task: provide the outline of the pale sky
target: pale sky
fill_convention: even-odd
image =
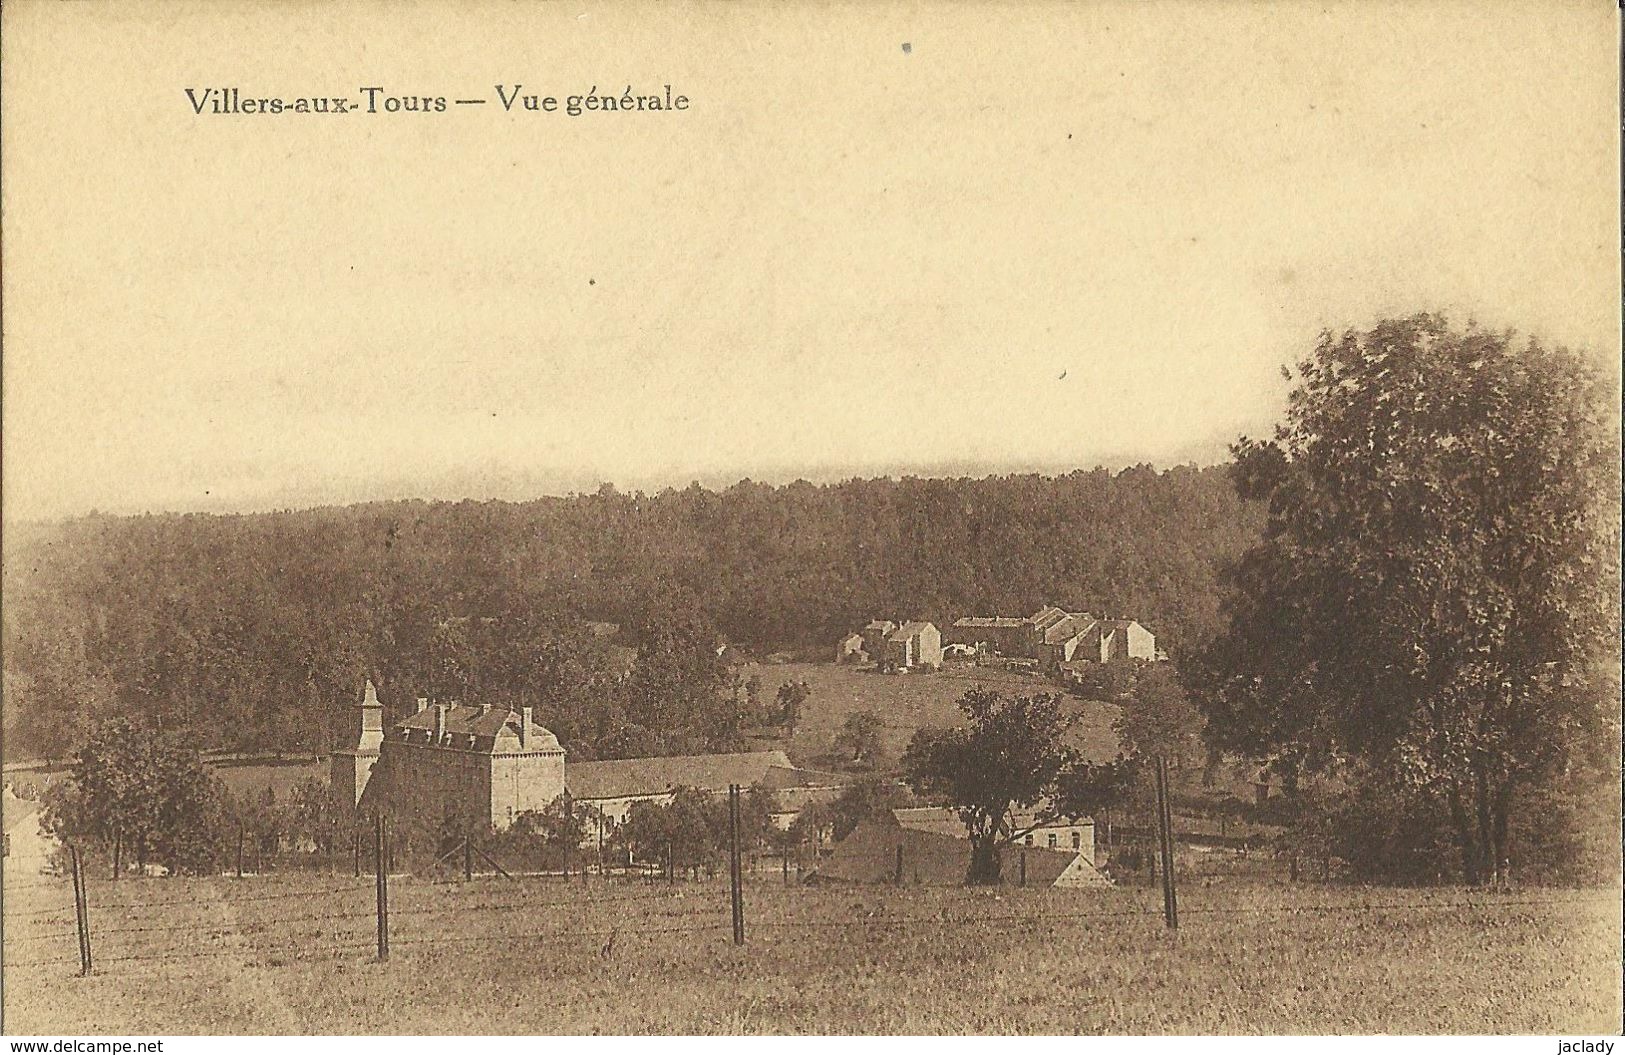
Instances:
[[[776,6],[53,4],[24,0],[3,7],[4,506],[7,519],[150,510],[250,510],[392,497],[475,498],[735,481],[1215,462],[1239,432],[1266,433],[1284,405],[1279,366],[1310,349],[1318,332],[1427,308],[1618,355],[1617,12],[1612,3],[931,5]],[[492,100],[442,115],[196,116],[183,90],[238,86],[245,96],[357,95],[364,84],[394,93]],[[693,101],[682,114],[506,114],[495,100],[498,82],[543,95],[672,87]]]

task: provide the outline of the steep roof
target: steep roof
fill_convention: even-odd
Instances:
[[[1085,633],[1097,622],[1086,613],[1067,615],[1044,631],[1043,639],[1046,644],[1059,644]]]
[[[661,794],[679,787],[689,787],[707,791],[725,791],[732,783],[744,787],[786,780],[786,775],[775,770],[796,771],[783,750],[739,753],[626,759],[566,764],[565,776],[566,789],[575,799],[602,799]]]
[[[904,641],[919,634],[928,628],[935,630],[932,623],[920,621],[909,621],[900,626],[888,636],[888,640],[899,642]]]
[[[517,733],[522,721],[521,715],[505,708],[464,705],[452,705],[447,710],[445,731],[452,736],[474,736],[493,740],[509,725]],[[431,706],[397,723],[397,728],[432,731],[436,728],[435,706]],[[557,749],[560,745],[552,732],[532,722],[529,731],[528,749]]]
[[[850,779],[840,774],[824,773],[792,767],[773,765],[768,768],[761,780],[756,783],[771,790],[783,790],[805,788],[819,788],[844,787]]]

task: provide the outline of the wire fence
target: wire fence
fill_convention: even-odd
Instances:
[[[462,946],[493,943],[543,943],[609,957],[616,945],[703,936],[743,943],[745,930],[777,935],[843,930],[868,937],[876,932],[979,928],[1046,929],[1086,921],[1163,920],[1165,913],[1146,887],[1120,888],[1103,901],[1086,891],[940,891],[937,900],[891,895],[898,887],[853,884],[812,887],[757,878],[748,889],[755,916],[747,912],[741,873],[735,868],[726,882],[672,877],[654,884],[635,876],[521,877],[496,885],[485,880],[452,884],[439,879],[373,874],[318,883],[311,874],[205,880],[82,880],[78,891],[65,878],[4,883],[4,965],[9,969],[87,966],[91,959],[100,968],[234,958],[253,965],[275,966],[376,954],[384,960],[390,947]],[[1209,904],[1199,897],[1179,907],[1186,920],[1316,916],[1375,917],[1469,910],[1503,913],[1510,909],[1568,911],[1583,906],[1619,906],[1613,894],[1566,891],[1384,895],[1316,901],[1310,885],[1306,896],[1253,902],[1229,897]],[[171,895],[172,882],[187,893]],[[272,882],[290,889],[262,889]]]

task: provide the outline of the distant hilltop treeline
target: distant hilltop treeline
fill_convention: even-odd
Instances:
[[[946,623],[969,611],[1028,611],[1048,603],[1140,620],[1175,660],[1218,631],[1223,567],[1258,537],[1263,511],[1236,498],[1224,467],[1139,468],[964,479],[854,480],[831,485],[741,483],[717,492],[698,487],[628,495],[606,485],[595,493],[530,501],[394,502],[249,515],[88,516],[30,530],[5,551],[4,661],[7,756],[58,756],[69,750],[97,717],[116,712],[154,715],[185,728],[202,747],[248,750],[325,750],[363,674],[405,671],[396,688],[413,691],[468,657],[438,655],[423,628],[475,621],[488,648],[527,651],[538,626],[615,622],[631,647],[664,623],[682,622],[748,648],[826,647],[840,633],[880,610]],[[555,676],[568,680],[569,662],[554,657]],[[502,657],[486,651],[478,661],[494,670]]]

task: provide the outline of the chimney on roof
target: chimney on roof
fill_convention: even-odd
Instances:
[[[449,705],[438,702],[435,706],[434,743],[441,743],[446,737],[447,716],[450,709]]]
[[[525,706],[520,709],[521,718],[519,735],[520,745],[522,749],[528,744],[528,735],[532,719],[532,708],[529,706]]]
[[[428,698],[420,696],[416,698],[416,709],[415,713],[421,714],[428,708]]]

